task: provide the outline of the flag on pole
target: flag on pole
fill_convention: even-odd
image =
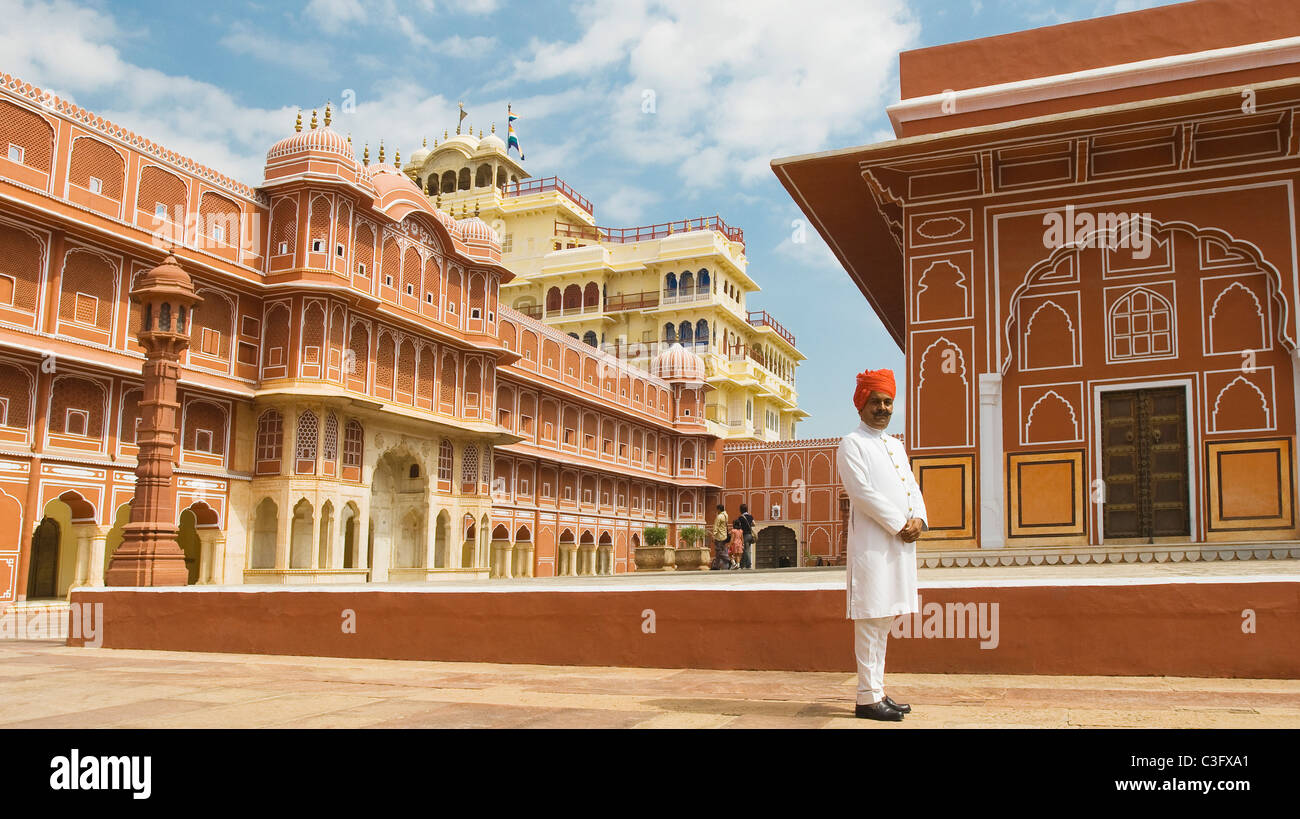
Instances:
[[[463,106],[463,102],[458,103],[459,109],[459,117],[456,132],[459,136],[461,132],[461,126],[468,113]]]
[[[514,114],[508,104],[508,128],[507,153],[512,146],[519,151],[520,160],[523,161],[525,157],[519,142],[514,125],[519,116]]]

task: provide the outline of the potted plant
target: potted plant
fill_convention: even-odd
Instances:
[[[710,565],[710,551],[707,532],[702,527],[683,527],[679,532],[679,536],[684,545],[677,549],[676,562],[678,567],[685,570],[707,570]]]
[[[675,549],[666,545],[668,532],[666,527],[654,526],[643,529],[643,538],[645,545],[635,549],[633,557],[637,571],[671,571],[675,569]]]

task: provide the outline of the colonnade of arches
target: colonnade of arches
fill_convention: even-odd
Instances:
[[[28,600],[63,598],[74,588],[103,586],[106,572],[123,540],[124,528],[130,519],[131,502],[118,506],[110,525],[99,525],[97,511],[79,492],[67,491],[46,503],[30,537],[26,594]],[[225,549],[225,534],[218,526],[218,513],[205,503],[198,502],[183,510],[178,519],[178,543],[185,557],[188,584],[223,583],[222,565]]]
[[[601,532],[598,539],[591,530],[584,530],[576,539],[573,530],[565,528],[561,533],[556,548],[556,576],[605,576],[614,574],[614,548],[612,538],[609,532]],[[634,534],[634,544],[639,544],[639,539]]]
[[[494,166],[490,163],[484,163],[475,168],[467,166],[454,171],[450,169],[440,172],[431,172],[420,180],[421,187],[431,196],[453,193],[457,191],[467,190],[495,186],[504,191],[511,184],[519,184],[518,176],[510,173],[505,166]]]

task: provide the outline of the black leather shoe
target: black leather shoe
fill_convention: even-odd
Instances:
[[[883,700],[869,705],[857,704],[855,708],[855,717],[885,721],[903,721],[903,713],[889,706]]]
[[[904,714],[908,714],[912,711],[910,704],[899,704],[894,702],[887,694],[882,701],[890,707]]]

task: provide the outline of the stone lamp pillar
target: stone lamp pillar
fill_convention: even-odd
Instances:
[[[180,354],[189,346],[194,307],[199,303],[190,278],[171,253],[160,265],[147,272],[130,292],[131,300],[141,305],[141,324],[138,339],[147,356],[143,366],[144,396],[139,405],[142,415],[137,437],[139,449],[135,493],[123,539],[105,575],[106,586],[155,586],[186,585],[188,576],[185,557],[177,541],[178,528],[175,519],[175,493],[172,458],[178,434],[178,403],[176,398]]]

